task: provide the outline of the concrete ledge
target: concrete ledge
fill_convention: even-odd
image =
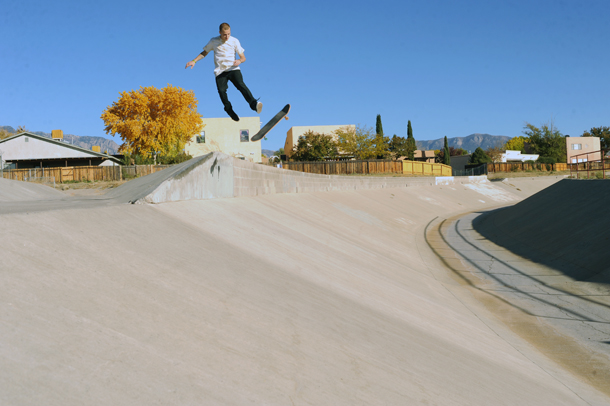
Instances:
[[[127,200],[132,203],[160,203],[173,201],[210,199],[228,197],[255,196],[282,193],[308,193],[326,191],[339,191],[427,186],[489,182],[486,176],[456,177],[381,177],[324,175],[305,173],[252,163],[217,152],[213,152],[204,156],[198,157],[170,169],[137,180],[129,186],[125,185],[125,191],[122,195],[128,194],[127,190],[133,190],[135,194]]]

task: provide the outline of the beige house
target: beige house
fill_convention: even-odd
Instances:
[[[414,160],[416,161],[420,161],[424,162],[433,163],[435,162],[435,154],[434,150],[415,150],[414,153]]]
[[[347,127],[355,130],[356,126],[354,125],[323,125],[321,126],[296,126],[292,127],[288,130],[284,148],[285,153],[287,157],[290,157],[292,150],[298,143],[299,138],[309,131],[321,134],[332,135],[336,130]]]
[[[253,142],[249,140],[260,130],[261,126],[260,117],[255,117],[241,117],[240,121],[236,122],[229,118],[203,118],[204,127],[200,134],[194,135],[191,140],[185,147],[185,152],[194,157],[206,154],[214,151],[218,151],[234,157],[261,164],[262,160],[261,141]]]
[[[600,137],[566,137],[567,163],[576,163],[594,161],[601,161],[601,154]]]

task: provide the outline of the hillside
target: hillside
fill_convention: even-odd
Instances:
[[[86,149],[90,150],[92,146],[100,146],[102,152],[106,151],[111,155],[117,153],[119,146],[115,141],[103,137],[85,136],[81,136],[69,134],[64,134],[64,139],[71,144]],[[32,133],[49,138],[51,138],[51,134],[39,131],[31,131]],[[0,129],[6,130],[10,133],[15,133],[16,131],[12,126],[1,126]]]
[[[483,134],[476,133],[465,137],[460,137],[448,138],[448,144],[450,147],[461,148],[472,153],[476,148],[480,147],[485,150],[491,147],[503,145],[513,137],[497,135]],[[445,139],[441,138],[436,140],[421,141],[417,141],[417,145],[418,149],[429,150],[439,150],[443,148]]]

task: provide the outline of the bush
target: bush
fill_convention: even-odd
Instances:
[[[491,163],[491,160],[487,155],[482,149],[482,148],[478,147],[471,156],[470,160],[470,164],[476,164]]]
[[[537,162],[541,163],[542,164],[555,164],[557,163],[557,159],[554,157],[546,157],[540,156],[542,157],[539,157]]]

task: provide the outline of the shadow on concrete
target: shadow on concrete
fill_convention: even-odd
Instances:
[[[559,309],[558,305],[541,297],[540,294],[534,294],[518,287],[507,283],[500,277],[481,266],[479,262],[472,260],[469,256],[462,254],[460,249],[451,243],[446,237],[443,228],[447,226],[447,220],[442,220],[436,229],[432,229],[432,223],[438,219],[436,217],[427,226],[425,232],[425,238],[428,245],[443,264],[467,285],[508,305],[528,315],[547,319],[572,320],[604,324],[610,324],[606,320],[595,319],[574,310],[564,307],[560,310],[568,315],[568,317],[558,317],[545,314],[537,314],[506,299],[490,290],[477,285],[469,276],[470,272],[458,268],[450,263],[444,255],[440,252],[442,248],[449,248],[456,253],[475,270],[482,273],[507,290],[531,301],[539,304]],[[471,243],[458,229],[459,220],[451,224],[460,238],[460,242],[467,244],[476,251],[483,254],[486,258],[503,265],[518,275],[530,279],[533,285],[542,286],[559,294],[576,298],[595,306],[599,306],[610,310],[610,306],[582,295],[577,295],[571,292],[549,285],[533,276],[529,275],[495,256]],[[432,242],[432,239],[440,239],[444,243],[440,246]]]
[[[552,268],[577,281],[583,281],[610,284],[610,216],[608,212],[608,203],[610,199],[610,181],[600,180],[575,180],[565,179],[549,187],[513,206],[494,210],[476,218],[473,222],[474,229],[488,240],[526,259]]]

